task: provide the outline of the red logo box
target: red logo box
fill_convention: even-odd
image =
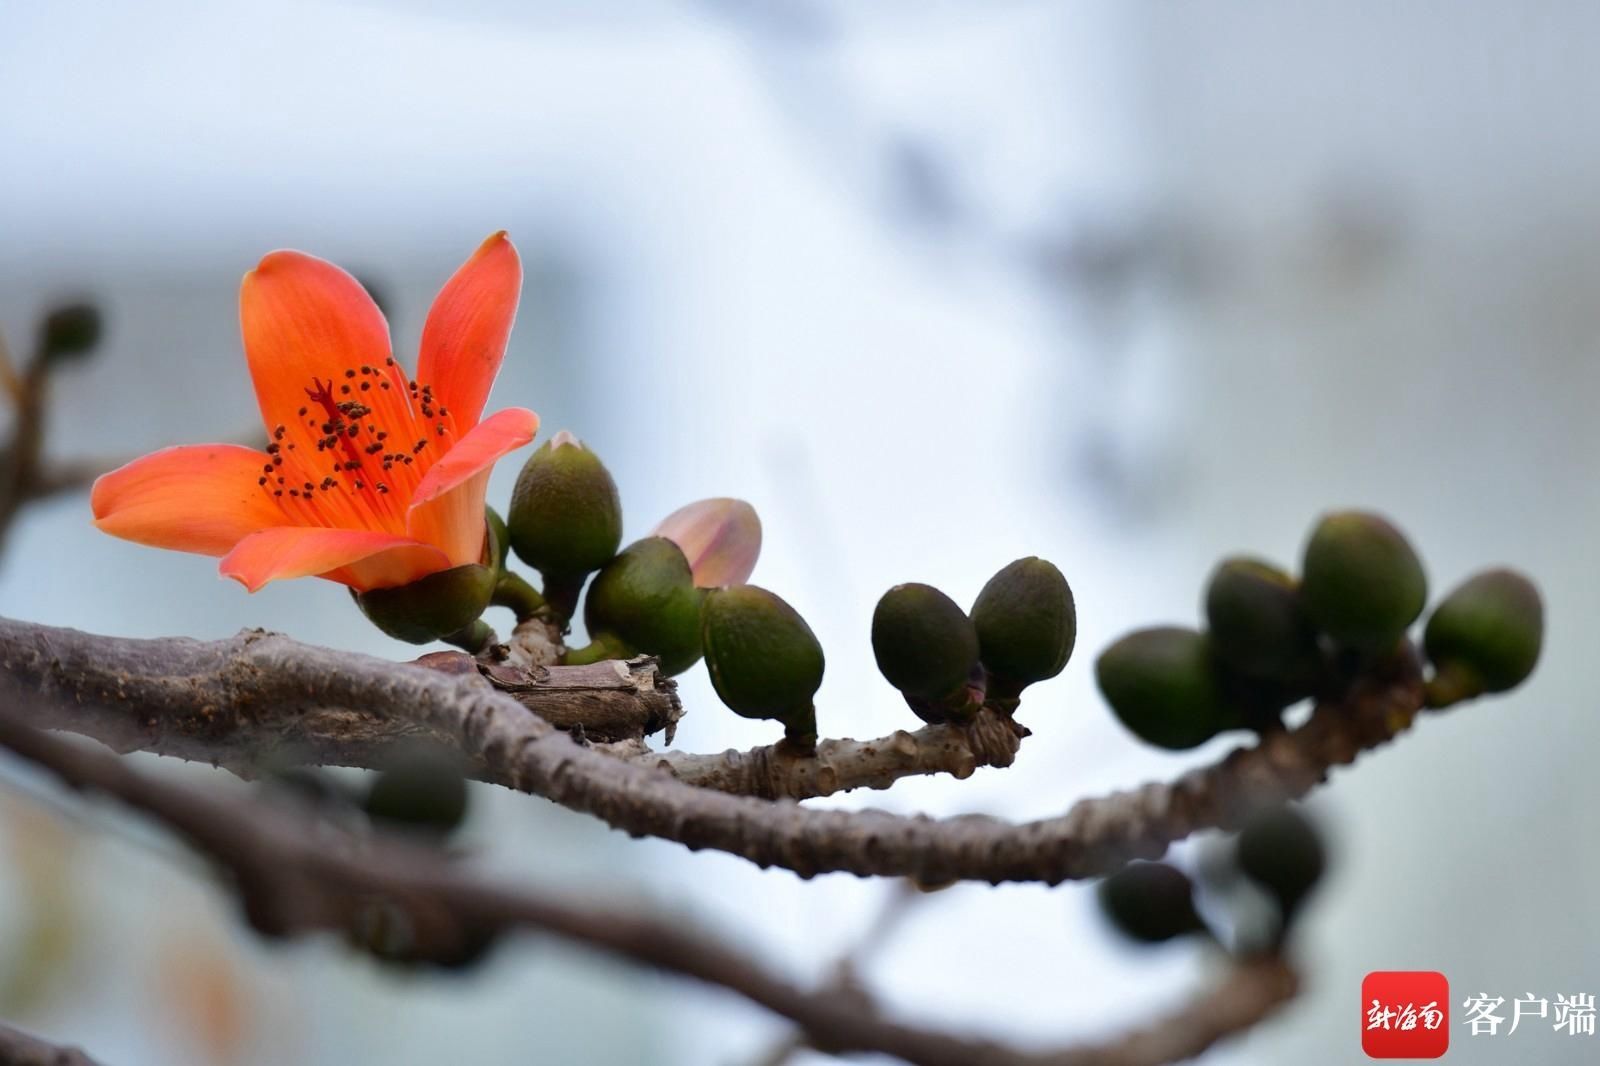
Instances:
[[[1444,1055],[1449,1045],[1450,1002],[1448,982],[1442,973],[1427,971],[1374,971],[1363,979],[1361,994],[1361,1032],[1362,1048],[1368,1057],[1391,1059],[1433,1059]]]

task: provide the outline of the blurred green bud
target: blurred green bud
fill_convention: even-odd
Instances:
[[[396,751],[375,778],[362,806],[370,818],[390,826],[437,837],[446,836],[460,826],[469,810],[469,791],[463,762],[458,755],[436,746],[419,744]]]
[[[1244,724],[1228,702],[1208,638],[1195,630],[1177,627],[1154,627],[1131,632],[1107,648],[1096,662],[1096,678],[1102,693],[1121,722],[1139,738],[1155,746],[1173,750],[1192,749],[1225,730]]]
[[[349,944],[388,964],[407,969],[427,967],[456,972],[470,970],[488,959],[499,939],[492,928],[471,918],[455,914],[430,901],[407,900],[405,905],[378,895],[361,900],[351,916],[346,938]]]
[[[585,624],[592,638],[608,649],[607,657],[619,657],[625,651],[655,655],[661,660],[661,670],[669,676],[685,671],[701,656],[701,606],[705,593],[695,587],[688,562],[680,548],[665,538],[648,537],[633,543],[603,567],[590,586],[585,602]]]
[[[486,521],[488,529],[488,548],[486,552],[486,565],[492,566],[498,571],[504,571],[510,547],[509,532],[504,520],[494,508],[485,507]]]
[[[982,663],[992,678],[991,693],[1013,700],[1028,685],[1059,675],[1070,658],[1076,640],[1076,618],[1074,598],[1068,582],[1054,564],[1036,557],[1028,557],[1012,562],[995,574],[980,591],[970,613],[978,636]]]
[[[1283,710],[1315,693],[1313,680],[1292,682],[1244,676],[1213,654],[1224,702],[1238,718],[1237,724],[1262,734],[1283,730]]]
[[[893,586],[878,601],[871,624],[871,640],[878,668],[891,685],[900,690],[916,713],[925,720],[938,721],[977,709],[968,688],[980,655],[976,628],[965,612],[943,592],[926,584],[910,583]]]
[[[393,638],[415,644],[421,644],[450,637],[472,626],[489,604],[497,576],[494,567],[476,564],[467,564],[428,575],[408,585],[354,592],[354,597],[362,612],[382,631]]]
[[[1364,652],[1387,652],[1401,639],[1426,605],[1427,583],[1422,564],[1403,534],[1385,519],[1375,514],[1350,511],[1325,515],[1315,527],[1305,548],[1302,572],[1302,596],[1307,612],[1319,628],[1341,645]]]
[[[41,358],[48,362],[66,360],[85,356],[98,346],[102,332],[102,319],[99,310],[93,305],[81,303],[65,305],[48,312],[41,325],[38,350]]]
[[[788,737],[801,742],[814,741],[816,730],[813,697],[820,686],[825,666],[823,650],[807,623],[786,601],[764,589],[749,585],[707,592],[702,627],[707,665],[717,695],[731,709],[742,717],[772,719],[784,723]]]
[[[1424,648],[1437,673],[1428,687],[1430,705],[1441,706],[1485,693],[1498,693],[1516,687],[1530,675],[1540,658],[1543,633],[1543,603],[1536,587],[1527,577],[1508,569],[1492,569],[1475,575],[1453,590],[1429,617],[1424,634]]]
[[[652,535],[666,538],[678,545],[688,559],[697,588],[715,588],[744,584],[752,573],[758,559],[762,541],[762,526],[755,510],[747,501],[731,498],[711,498],[689,504],[670,515],[657,526]]]
[[[1305,610],[1295,583],[1288,573],[1263,561],[1247,558],[1230,558],[1220,562],[1208,581],[1204,605],[1212,648],[1225,665],[1244,677],[1307,686],[1315,679],[1319,664],[1316,630]]]
[[[1103,912],[1114,927],[1128,938],[1141,943],[1160,943],[1186,934],[1205,931],[1206,927],[1195,909],[1192,882],[1185,873],[1166,863],[1137,861],[1124,867],[1101,882],[1097,894]]]
[[[1236,861],[1240,870],[1272,895],[1279,905],[1286,927],[1326,870],[1326,854],[1319,832],[1307,818],[1292,807],[1286,805],[1255,814],[1245,825],[1237,839]]]
[[[605,565],[615,555],[622,536],[621,502],[615,482],[599,458],[568,431],[561,431],[534,452],[524,465],[515,487],[507,518],[512,548],[522,561],[540,571],[548,579],[578,580]]]

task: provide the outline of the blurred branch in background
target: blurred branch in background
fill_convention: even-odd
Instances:
[[[0,550],[20,509],[29,503],[87,485],[110,465],[102,467],[93,464],[47,465],[44,454],[48,426],[50,378],[60,365],[89,355],[99,343],[101,332],[100,313],[89,304],[74,304],[51,311],[41,323],[36,349],[24,367],[18,368],[4,338],[0,335],[0,382],[15,413],[10,436],[0,448]]]
[[[926,1066],[967,1066],[970,1062],[1045,1066],[1139,1066],[1190,1058],[1228,1034],[1254,1024],[1294,995],[1298,981],[1286,962],[1274,955],[1238,962],[1213,988],[1167,1021],[1104,1047],[1067,1048],[1036,1052],[893,1022],[880,1016],[865,998],[831,989],[808,993],[703,932],[632,906],[603,908],[493,885],[475,878],[442,852],[391,834],[339,835],[326,826],[308,832],[312,812],[254,802],[143,774],[115,756],[52,737],[7,715],[0,717],[0,745],[53,774],[73,789],[103,793],[159,821],[217,862],[228,875],[251,925],[267,937],[286,937],[319,931],[338,931],[400,958],[456,967],[476,960],[501,935],[518,928],[546,932],[737,993],[800,1026],[811,1046],[834,1053],[878,1052]]]
[[[894,885],[869,926],[849,949],[834,962],[824,988],[830,994],[857,996],[870,1005],[870,995],[862,980],[861,969],[886,943],[916,908],[915,904],[927,896],[913,881],[901,880]],[[753,1066],[785,1066],[801,1051],[807,1047],[804,1033],[796,1033],[779,1042],[755,1060]]]
[[[100,456],[52,460],[45,455],[50,434],[50,405],[54,374],[62,368],[90,356],[100,345],[103,329],[101,312],[91,303],[72,303],[53,309],[40,321],[34,350],[24,365],[17,364],[3,334],[0,334],[0,385],[14,414],[10,433],[0,448],[0,551],[4,550],[8,534],[23,507],[66,493],[88,489],[98,477],[127,463],[133,456]],[[241,434],[238,440],[254,442],[256,434]]]

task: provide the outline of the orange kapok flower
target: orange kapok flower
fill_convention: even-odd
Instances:
[[[293,251],[274,251],[243,279],[240,296],[244,348],[269,441],[265,450],[229,444],[188,445],[156,451],[98,479],[90,497],[97,528],[142,544],[221,557],[220,572],[254,592],[272,580],[315,575],[364,591],[408,584],[432,573],[482,560],[486,535],[485,492],[494,461],[533,440],[539,420],[531,410],[511,407],[480,418],[502,358],[522,287],[518,253],[502,231],[486,240],[439,292],[423,328],[416,378],[407,378],[391,353],[387,322],[365,289],[350,275],[326,261]]]

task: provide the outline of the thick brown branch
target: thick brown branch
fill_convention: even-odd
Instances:
[[[74,788],[100,791],[156,818],[230,873],[258,930],[284,936],[319,930],[359,931],[362,916],[377,905],[393,911],[409,930],[408,954],[413,958],[448,960],[460,957],[463,947],[517,927],[547,932],[661,969],[728,989],[797,1024],[815,1047],[836,1052],[878,1052],[926,1066],[966,1066],[974,1061],[1014,1066],[1140,1066],[1196,1054],[1225,1034],[1249,1027],[1293,995],[1294,979],[1280,960],[1237,967],[1221,984],[1174,1018],[1194,1031],[1162,1040],[1143,1034],[1107,1048],[1024,1052],[997,1043],[899,1024],[883,1018],[861,997],[805,991],[703,932],[632,906],[601,907],[485,884],[441,853],[389,838],[347,838],[306,830],[305,813],[149,776],[110,754],[73,745],[0,714],[0,745],[47,769]]]
[[[0,699],[33,710],[34,724],[85,733],[123,751],[143,750],[212,762],[245,773],[272,753],[347,765],[370,765],[375,747],[419,732],[450,740],[467,756],[479,777],[595,815],[618,829],[742,856],[762,866],[782,866],[805,876],[828,872],[911,877],[925,883],[960,880],[1057,882],[1106,875],[1132,859],[1161,856],[1169,844],[1205,828],[1236,828],[1254,807],[1309,792],[1333,768],[1409,728],[1423,701],[1416,664],[1405,663],[1388,676],[1363,679],[1341,702],[1322,704],[1302,727],[1265,738],[1177,781],[1081,801],[1062,816],[1017,824],[983,815],[936,819],[866,811],[823,811],[693,787],[653,767],[636,765],[580,744],[483,681],[306,645],[276,635],[250,631],[225,641],[127,640],[0,620]]]

